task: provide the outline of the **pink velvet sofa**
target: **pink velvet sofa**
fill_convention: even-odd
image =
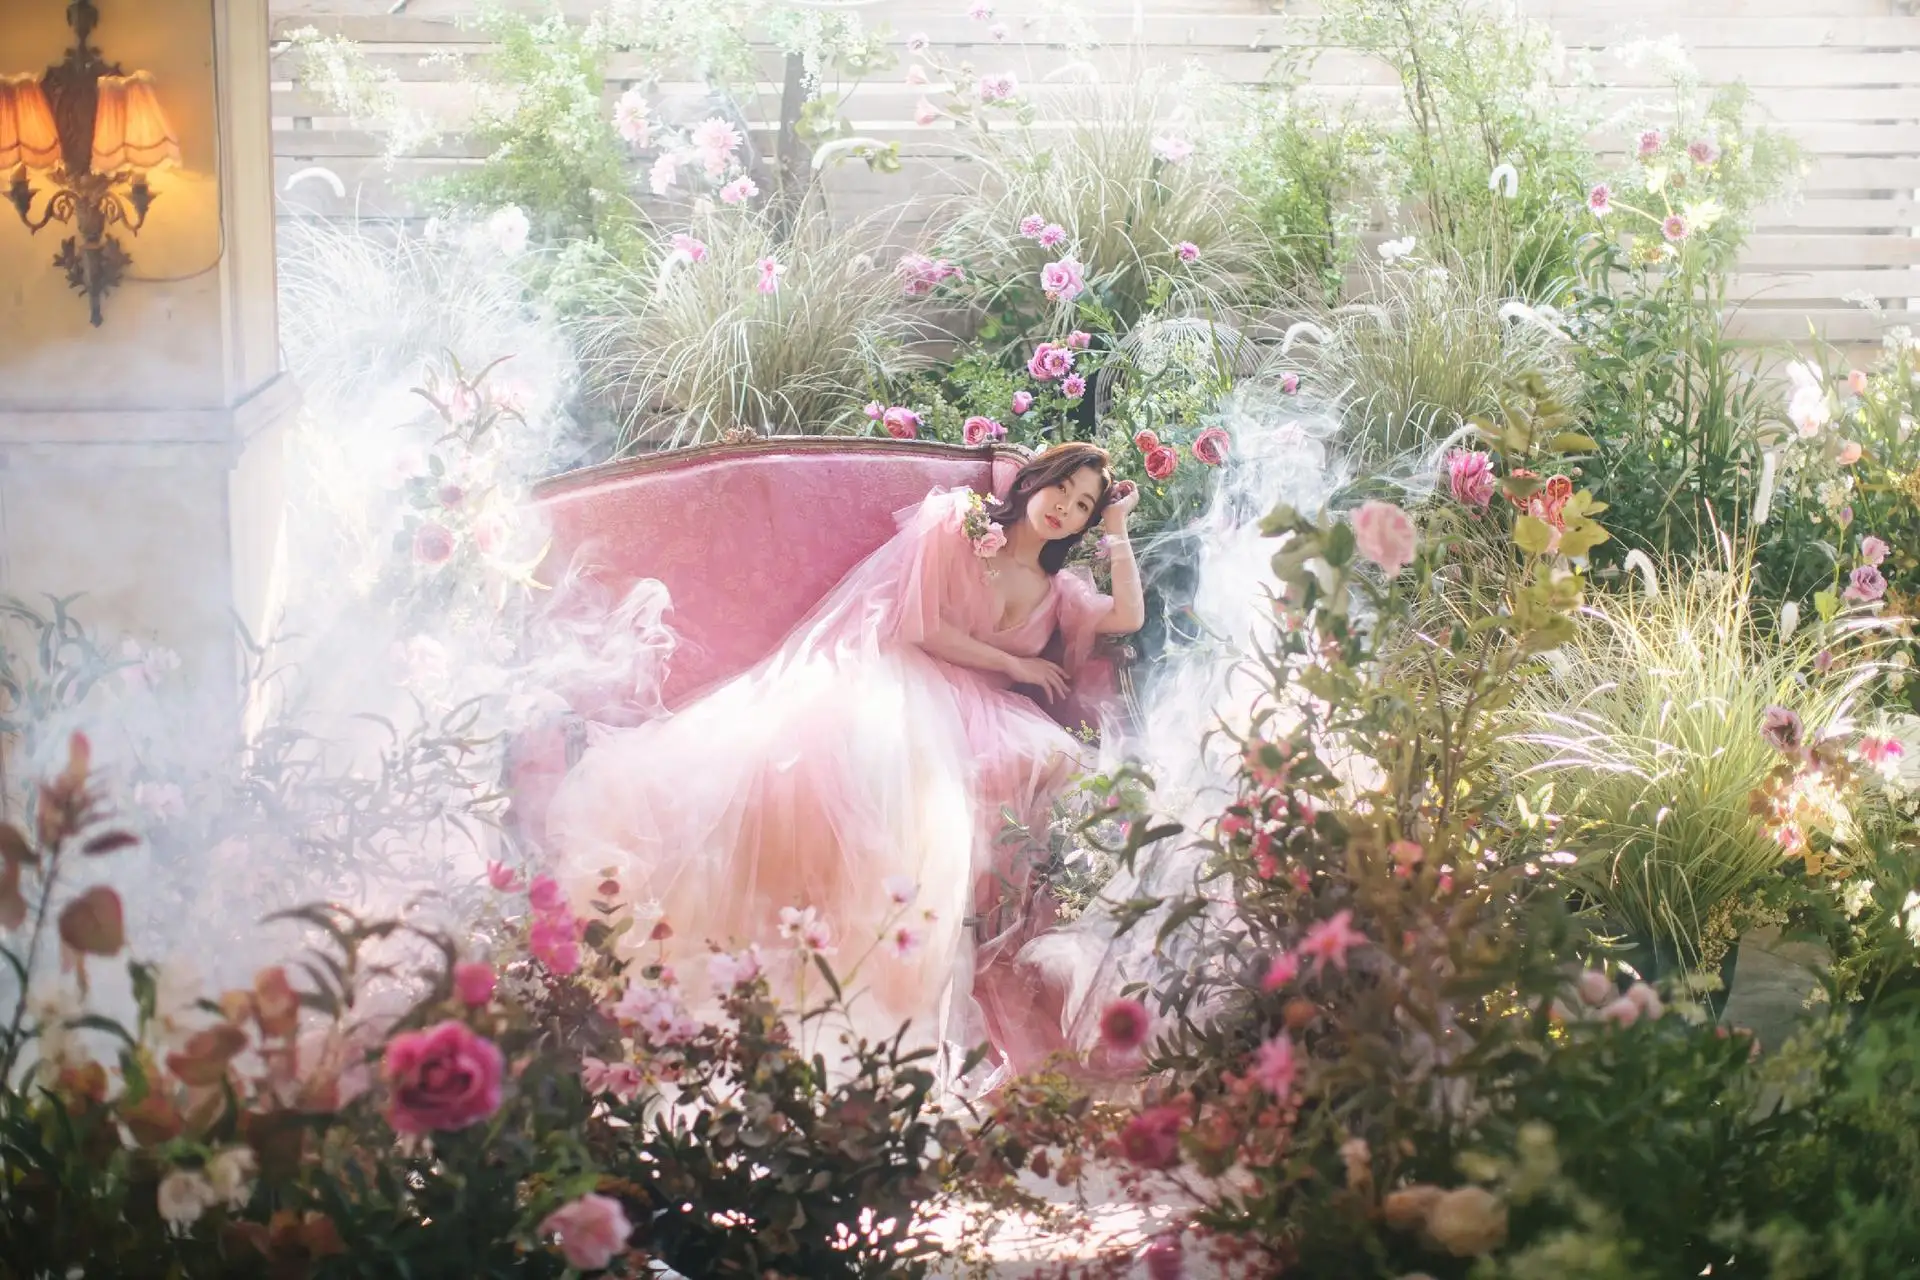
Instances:
[[[1003,493],[1027,455],[1017,446],[969,447],[865,438],[777,437],[645,456],[568,472],[537,485],[533,495],[551,525],[552,545],[541,578],[554,582],[571,566],[590,590],[561,593],[553,608],[579,607],[580,599],[616,600],[639,579],[656,578],[666,586],[673,604],[668,619],[677,639],[661,694],[669,711],[764,658],[847,571],[894,534],[894,513],[919,501],[936,485]],[[574,714],[533,730],[517,741],[508,765],[514,827],[527,839],[540,840],[548,798],[584,743],[584,719],[623,723],[635,714],[603,690],[569,691]],[[1073,698],[1050,711],[1069,728],[1098,723],[1097,703],[1113,689],[1112,668],[1099,658],[1082,672]]]

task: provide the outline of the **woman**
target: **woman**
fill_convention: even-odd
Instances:
[[[563,784],[549,814],[549,839],[559,878],[583,915],[607,900],[632,908],[636,942],[661,918],[672,926],[669,956],[695,960],[708,944],[772,943],[812,929],[810,943],[835,949],[837,971],[868,996],[864,1028],[891,1032],[906,1017],[960,1046],[990,1038],[1012,1064],[1025,1067],[1061,1043],[1057,1011],[1013,980],[1012,953],[1046,921],[1034,908],[1028,852],[1007,828],[1043,826],[1052,801],[1078,768],[1077,745],[1033,700],[1063,698],[1099,635],[1134,632],[1145,620],[1140,578],[1124,532],[1138,495],[1131,484],[1113,482],[1106,452],[1082,443],[1051,448],[1019,470],[1004,500],[938,489],[900,518],[898,535],[852,571],[771,657],[670,717],[612,733],[592,747]],[[1098,525],[1110,541],[1114,597],[1100,596],[1086,577],[1061,570],[1083,533]],[[1058,636],[1059,662],[1041,656]]]

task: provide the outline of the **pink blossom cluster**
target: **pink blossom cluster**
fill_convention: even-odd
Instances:
[[[1065,229],[1059,224],[1046,221],[1040,214],[1029,214],[1020,221],[1019,230],[1022,236],[1036,242],[1043,248],[1052,249],[1066,242],[1067,236]]]
[[[913,253],[903,256],[897,267],[897,272],[902,279],[905,294],[910,297],[924,296],[949,279],[964,279],[963,269],[946,259],[935,259],[922,254]]]
[[[1178,451],[1172,446],[1162,442],[1152,430],[1142,430],[1134,436],[1133,443],[1143,456],[1143,467],[1149,477],[1157,482],[1164,482],[1175,474],[1179,461]]]
[[[982,104],[993,104],[1007,101],[1013,98],[1017,92],[1017,83],[1015,78],[1010,72],[981,76],[976,87],[977,95]]]
[[[529,903],[534,913],[529,935],[529,951],[557,976],[571,975],[580,967],[579,943],[584,931],[585,922],[574,915],[556,881],[545,874],[535,877],[529,888]]]
[[[1037,345],[1027,364],[1028,374],[1042,383],[1063,379],[1072,372],[1074,361],[1074,351],[1069,345],[1043,342]]]
[[[640,1032],[656,1047],[669,1047],[689,1043],[705,1029],[703,1024],[692,1018],[670,986],[635,981],[630,983],[609,1013],[615,1020]]]
[[[837,949],[832,940],[832,929],[814,907],[798,908],[789,906],[780,909],[778,932],[782,939],[793,942],[797,950],[806,955],[831,956]]]

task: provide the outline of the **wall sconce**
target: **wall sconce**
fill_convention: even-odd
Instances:
[[[78,234],[65,240],[54,260],[74,289],[88,297],[92,325],[102,324],[101,297],[120,283],[131,258],[106,228],[118,222],[137,236],[155,196],[147,183],[146,172],[179,158],[179,148],[158,101],[151,76],[106,62],[88,40],[100,17],[90,0],[68,4],[67,17],[77,39],[61,64],[49,68],[37,80],[30,75],[0,76],[0,169],[14,168],[7,196],[32,234],[54,221],[73,224]],[[36,189],[28,183],[29,169],[45,174],[54,188],[37,219],[32,210]]]

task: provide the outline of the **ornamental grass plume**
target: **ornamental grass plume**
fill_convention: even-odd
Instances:
[[[1884,628],[1872,619],[1843,618],[1828,626],[1803,626],[1784,638],[1754,615],[1746,571],[1707,571],[1676,564],[1659,595],[1596,595],[1585,609],[1575,637],[1552,656],[1543,672],[1519,687],[1503,747],[1518,776],[1553,785],[1553,807],[1565,817],[1558,840],[1578,857],[1560,873],[1568,886],[1589,898],[1603,916],[1667,965],[1710,963],[1720,940],[1709,939],[1708,920],[1771,874],[1787,852],[1752,810],[1752,796],[1782,755],[1765,731],[1784,708],[1797,716],[1810,740],[1845,731],[1883,667]],[[1821,651],[1835,655],[1822,671]]]
[[[941,220],[940,253],[965,264],[980,288],[993,295],[1038,281],[1041,268],[1067,255],[1084,266],[1087,281],[1127,328],[1152,309],[1218,315],[1267,296],[1265,237],[1229,179],[1196,156],[1174,165],[1155,151],[1178,104],[1173,89],[1144,78],[1110,86],[1078,86],[1040,91],[1034,100],[1038,118],[1009,128],[962,134],[961,157],[980,176],[974,189],[953,204]],[[1042,230],[1032,236],[1022,232],[1037,216]],[[1156,289],[1166,291],[1164,308],[1152,305]],[[1064,299],[1055,305],[1066,315],[1073,303]]]
[[[611,403],[618,418],[620,451],[688,445],[717,439],[729,431],[818,434],[856,429],[872,384],[901,377],[916,361],[907,344],[918,332],[893,264],[866,251],[885,238],[885,229],[866,224],[835,229],[823,213],[803,214],[787,239],[763,212],[737,209],[713,211],[691,232],[707,249],[699,262],[669,251],[663,234],[642,261],[613,263],[588,286],[581,318],[572,322],[588,384]],[[767,260],[777,263],[772,289],[765,289]]]

